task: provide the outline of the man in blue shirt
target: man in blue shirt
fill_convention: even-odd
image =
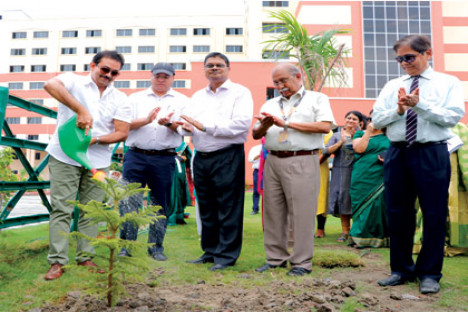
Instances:
[[[390,256],[391,276],[378,282],[379,286],[396,286],[418,278],[420,282],[420,292],[424,294],[437,293],[440,289],[439,283],[443,262],[448,204],[448,190],[450,179],[450,164],[446,141],[453,135],[450,130],[463,116],[465,111],[463,89],[459,80],[455,77],[434,71],[429,64],[432,54],[431,43],[427,37],[419,35],[409,35],[396,42],[393,48],[397,55],[396,60],[407,74],[399,78],[389,81],[382,90],[374,106],[373,123],[376,128],[387,128],[387,135],[391,142],[384,164],[385,195],[390,232]],[[423,244],[415,265],[412,258],[413,239],[416,223],[415,203],[417,197],[423,214]]]

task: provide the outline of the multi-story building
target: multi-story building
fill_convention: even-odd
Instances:
[[[128,94],[149,87],[150,70],[153,64],[160,61],[173,63],[177,71],[173,88],[189,96],[207,84],[203,71],[203,58],[208,52],[217,51],[225,53],[232,61],[230,78],[248,87],[253,93],[256,114],[267,97],[267,88],[272,86],[271,71],[277,61],[273,58],[279,51],[265,51],[263,42],[275,37],[266,30],[279,21],[270,17],[270,11],[284,9],[294,14],[311,35],[332,28],[349,29],[349,33],[337,35],[337,43],[344,43],[349,50],[347,66],[348,80],[345,86],[335,87],[329,84],[322,91],[330,96],[335,117],[340,125],[346,112],[350,110],[369,112],[376,97],[386,81],[400,75],[401,71],[394,59],[392,45],[398,38],[411,33],[427,34],[432,40],[434,52],[432,64],[435,69],[457,76],[464,84],[466,99],[468,92],[468,3],[448,1],[230,1],[200,13],[180,13],[176,10],[154,10],[138,16],[130,13],[126,17],[124,7],[117,16],[100,16],[94,11],[92,17],[50,18],[32,15],[25,11],[0,11],[0,60],[0,83],[10,88],[10,93],[49,107],[56,107],[57,103],[41,88],[46,80],[62,72],[71,71],[86,74],[93,54],[101,50],[114,48],[124,55],[127,64],[114,84]],[[9,124],[18,137],[47,142],[55,127],[54,120],[10,106],[6,114]],[[42,158],[41,153],[30,154],[31,161]],[[246,146],[247,150],[256,143],[250,138]],[[279,26],[275,32],[283,32]],[[251,177],[249,168],[247,177]]]

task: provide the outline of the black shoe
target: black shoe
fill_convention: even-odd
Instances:
[[[187,260],[186,263],[197,264],[201,264],[210,262],[212,263],[215,261],[212,259],[201,257],[198,258],[193,260]]]
[[[294,267],[286,274],[289,276],[304,276],[306,274],[310,274],[311,272],[311,270],[308,270],[304,268],[298,267]]]
[[[131,254],[124,248],[122,248],[122,249],[118,255],[120,257],[131,257]]]
[[[391,274],[391,276],[385,279],[379,280],[378,283],[381,286],[395,286],[399,285],[404,284],[411,280],[407,278],[405,278],[397,274]]]
[[[254,270],[257,272],[262,273],[268,270],[273,269],[279,267],[286,267],[286,264],[284,263],[280,265],[272,265],[268,263],[267,263],[262,266]]]
[[[431,294],[439,292],[440,288],[440,287],[439,283],[435,280],[430,278],[426,278],[420,281],[420,293],[423,294]]]
[[[167,257],[162,253],[164,252],[157,252],[151,255],[151,257],[157,261],[166,261],[167,259]]]
[[[209,268],[210,271],[223,270],[227,268],[227,265],[221,264],[215,264]]]
[[[249,214],[251,215],[255,215],[259,213],[258,211],[253,211]]]

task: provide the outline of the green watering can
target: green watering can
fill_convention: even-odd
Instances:
[[[80,164],[89,170],[90,170],[93,175],[92,177],[100,180],[104,180],[106,174],[102,171],[95,169],[93,165],[90,161],[87,156],[87,151],[92,137],[91,134],[91,128],[88,132],[88,135],[85,135],[85,129],[81,129],[76,126],[77,118],[76,114],[74,116],[68,119],[65,123],[60,126],[58,130],[59,142],[61,147],[63,151],[66,155]]]

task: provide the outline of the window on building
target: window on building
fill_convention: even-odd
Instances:
[[[116,49],[117,52],[120,53],[131,53],[132,49],[132,47],[130,46],[117,46]]]
[[[62,33],[62,37],[67,38],[74,38],[78,37],[78,31],[76,30],[66,30],[68,31],[63,31]]]
[[[144,81],[137,81],[137,88],[149,88],[151,85],[151,81],[146,80]]]
[[[121,71],[130,71],[131,69],[131,64],[129,63],[127,63],[123,65],[121,69]]]
[[[10,68],[10,72],[24,72],[24,70],[25,66],[23,65],[11,65]]]
[[[170,35],[173,36],[183,36],[187,35],[187,29],[185,28],[171,28],[170,31]]]
[[[41,154],[37,152],[35,154],[35,160],[40,160],[41,158]]]
[[[76,65],[74,64],[63,64],[61,65],[60,66],[60,70],[61,72],[76,71]]]
[[[8,125],[9,124],[20,124],[20,117],[9,117],[5,118],[5,119]]]
[[[155,36],[155,34],[156,30],[153,28],[149,28],[145,29],[139,29],[139,35],[142,36]]]
[[[90,71],[90,65],[88,64],[84,64],[83,67],[83,71],[86,71],[84,72],[89,71]]]
[[[171,63],[171,64],[174,68],[176,70],[186,70],[186,63]]]
[[[86,47],[85,50],[85,54],[95,54],[101,51],[101,47]]]
[[[46,70],[46,65],[31,65],[31,72],[45,72]]]
[[[394,59],[395,55],[393,48],[394,43],[399,39],[407,35],[415,33],[425,35],[431,38],[431,6],[430,1],[363,1],[362,11],[363,21],[364,60],[365,78],[365,96],[369,98],[376,98],[385,84],[387,82],[404,74],[399,65]]]
[[[284,26],[286,24],[280,23],[262,23],[263,33],[288,33],[288,29]]]
[[[66,55],[76,54],[76,47],[68,47],[64,48],[61,48],[61,54]]]
[[[86,32],[86,36],[89,37],[101,37],[102,35],[102,30],[87,30]]]
[[[116,32],[116,36],[122,37],[123,36],[132,36],[133,32],[132,29],[117,29]]]
[[[226,35],[242,35],[243,33],[243,28],[226,28]]]
[[[186,51],[186,46],[178,45],[173,45],[175,46],[170,46],[170,52],[173,53],[185,53]]]
[[[33,36],[35,38],[48,38],[49,36],[49,32],[47,31],[34,31]]]
[[[288,7],[289,5],[289,1],[262,1],[263,5],[263,7]]]
[[[210,51],[210,46],[208,45],[194,45],[193,48],[193,52],[198,53],[205,52],[205,53]]]
[[[151,70],[153,66],[153,64],[151,63],[138,63],[137,66],[137,70]]]
[[[27,119],[27,123],[30,124],[41,124],[42,122],[42,118],[40,117],[28,117]]]
[[[28,101],[32,102],[39,105],[43,105],[44,103],[44,99],[29,99]]]
[[[264,59],[289,59],[289,52],[282,51],[278,50],[278,51],[269,50],[265,50],[264,52],[263,50],[262,57]]]
[[[33,140],[35,141],[39,139],[39,135],[28,135],[27,139],[29,140]]]
[[[239,53],[243,52],[243,46],[241,45],[226,45],[226,52],[231,53]]]
[[[13,56],[20,55],[25,55],[26,53],[26,49],[22,48],[17,48],[19,49],[11,49],[10,55],[15,55]]]
[[[29,89],[32,90],[42,90],[44,86],[44,82],[30,82],[29,85]]]
[[[27,38],[27,32],[13,32],[12,35],[12,39],[23,39]]]
[[[208,28],[194,28],[193,31],[193,35],[197,36],[200,35],[210,35],[210,29]]]
[[[184,80],[174,80],[172,87],[175,88],[186,88],[186,81]]]
[[[11,90],[22,90],[23,88],[23,82],[11,82],[9,83],[8,84],[8,88]]]
[[[46,55],[47,53],[47,48],[32,48],[32,55]]]
[[[126,88],[125,89],[131,88],[130,87],[130,81],[114,81],[114,87],[122,89]]]
[[[138,49],[138,53],[154,53],[155,51],[155,46],[139,46]]]

